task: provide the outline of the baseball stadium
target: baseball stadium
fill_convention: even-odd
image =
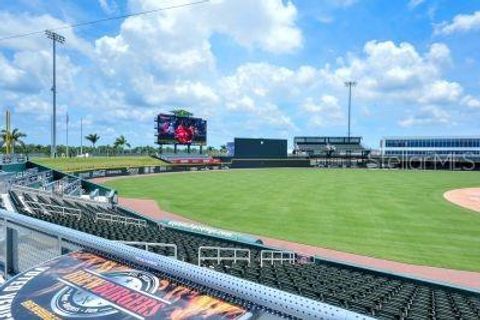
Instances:
[[[263,136],[245,126],[235,136],[223,133],[221,122],[210,113],[193,113],[196,108],[178,107],[183,101],[160,104],[148,118],[149,132],[143,132],[138,115],[132,109],[124,116],[131,130],[139,130],[150,139],[146,147],[132,147],[123,134],[112,145],[95,146],[100,138],[97,134],[84,135],[83,128],[94,125],[81,119],[79,123],[80,145],[69,143],[69,117],[67,112],[65,124],[65,145],[57,144],[56,65],[56,47],[66,41],[59,31],[104,22],[110,18],[101,19],[42,31],[53,46],[51,132],[39,134],[50,144],[24,144],[27,135],[12,127],[12,116],[22,116],[20,111],[5,110],[4,127],[0,135],[0,319],[173,319],[178,320],[371,319],[406,320],[480,319],[480,135],[389,135],[388,131],[372,145],[368,130],[356,129],[352,136],[352,89],[357,82],[345,81],[348,92],[347,135],[312,134],[307,126],[293,129],[287,134]],[[161,10],[186,10],[184,6],[210,5],[208,0],[167,7]],[[140,15],[159,14],[157,9],[115,17],[124,20]],[[221,138],[221,148],[215,148],[208,140]],[[91,141],[92,146],[83,146],[83,140]],[[13,36],[31,37],[32,32]],[[71,63],[61,58],[58,63]],[[129,50],[127,45],[117,50]]]

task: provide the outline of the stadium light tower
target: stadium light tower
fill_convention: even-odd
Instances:
[[[65,37],[50,30],[45,30],[46,37],[52,40],[52,48],[53,52],[52,56],[53,60],[53,82],[52,87],[53,99],[52,103],[53,103],[52,117],[51,142],[51,158],[55,158],[57,153],[56,148],[56,42],[63,44],[65,41]]]
[[[357,82],[353,81],[346,81],[345,84],[345,86],[349,88],[349,92],[348,109],[348,137],[350,143],[351,131],[351,103],[352,91],[352,87],[356,86]]]

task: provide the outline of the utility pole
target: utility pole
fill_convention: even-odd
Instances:
[[[53,82],[52,87],[53,99],[52,103],[53,103],[52,117],[51,148],[51,158],[55,158],[57,156],[56,143],[56,42],[63,44],[65,41],[65,37],[54,32],[50,30],[45,30],[46,37],[52,40],[52,47],[53,55],[52,53],[53,63]]]
[[[68,142],[69,135],[69,131],[68,133],[69,127],[69,116],[67,111],[66,116],[66,157],[69,158],[69,140]]]
[[[348,138],[350,144],[351,130],[351,103],[352,91],[352,87],[356,86],[357,83],[354,81],[347,81],[346,83],[345,81],[345,86],[348,87],[349,91],[348,110]]]
[[[6,132],[5,151],[6,154],[10,154],[10,150],[11,144],[10,140],[11,136],[11,114],[9,110],[7,108],[5,115],[6,122],[5,127]]]
[[[81,118],[80,127],[80,155],[83,156],[83,118]]]

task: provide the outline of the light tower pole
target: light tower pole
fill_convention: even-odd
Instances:
[[[351,103],[352,91],[352,87],[356,86],[357,83],[354,81],[346,81],[345,84],[346,88],[347,86],[349,90],[348,109],[348,137],[350,143],[351,131]]]
[[[66,116],[66,157],[69,158],[69,116],[67,111]]]
[[[45,30],[46,37],[52,40],[52,48],[53,52],[52,56],[53,60],[53,82],[52,87],[53,99],[52,103],[53,103],[52,117],[51,144],[51,158],[55,158],[57,154],[56,147],[56,42],[63,44],[65,41],[65,37],[54,32],[50,30]]]
[[[80,155],[83,156],[83,118],[82,116],[80,123]]]

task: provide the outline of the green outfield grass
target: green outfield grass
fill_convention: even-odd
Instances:
[[[117,189],[121,196],[155,199],[164,209],[210,225],[237,231],[262,235],[365,255],[410,263],[475,271],[480,271],[480,214],[456,206],[444,200],[443,193],[449,189],[480,186],[480,172],[348,170],[277,169],[265,170],[239,170],[177,174],[168,174],[137,178],[125,178],[109,181],[107,185]]]
[[[63,171],[70,172],[88,170],[113,168],[124,167],[147,166],[167,165],[165,162],[146,156],[120,156],[116,157],[100,157],[78,158],[59,158],[55,159],[45,158],[36,158],[31,161],[52,168]]]

